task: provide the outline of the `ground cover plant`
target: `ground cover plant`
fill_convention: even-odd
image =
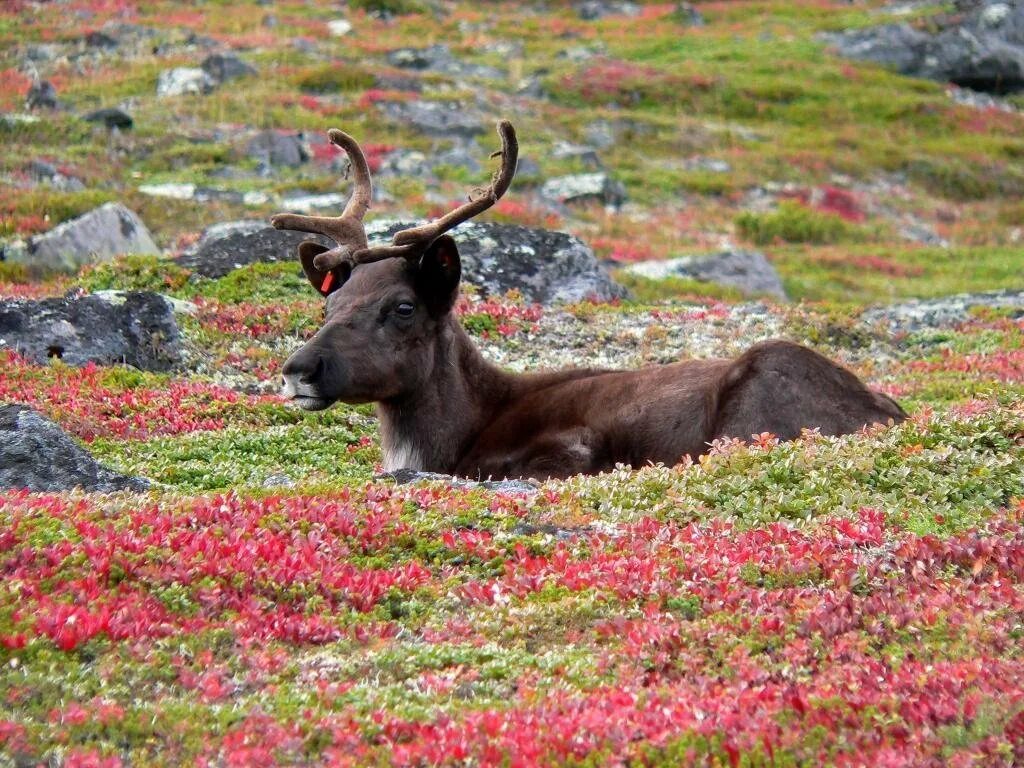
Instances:
[[[56,422],[108,467],[153,481],[147,493],[0,493],[0,766],[405,765],[1013,766],[1024,763],[1024,317],[1018,307],[974,307],[950,319],[864,314],[869,305],[995,289],[1021,290],[1022,97],[972,104],[945,86],[834,57],[820,34],[891,20],[881,2],[696,2],[701,27],[677,4],[642,3],[633,14],[585,20],[572,3],[352,2],[345,7],[299,2],[5,2],[0,9],[0,239],[5,249],[113,199],[146,221],[165,256],[131,254],[69,274],[39,274],[0,259],[0,301],[118,289],[158,291],[178,301],[183,361],[172,373],[30,361],[14,350],[0,349],[0,402],[25,402]],[[790,302],[686,278],[655,282],[622,273],[630,299],[548,306],[466,290],[456,311],[487,356],[515,370],[573,364],[631,366],[738,352],[757,341],[782,335],[835,357],[909,410],[908,422],[835,439],[809,433],[789,444],[766,434],[717,443],[699,460],[501,490],[436,481],[402,485],[379,475],[380,447],[371,408],[342,406],[314,415],[288,408],[275,393],[282,360],[319,326],[321,306],[294,262],[257,263],[207,278],[173,260],[213,222],[269,216],[284,196],[348,191],[322,130],[337,125],[360,137],[383,193],[370,216],[434,216],[481,176],[453,156],[421,174],[389,171],[394,163],[452,148],[388,111],[425,99],[516,121],[527,166],[492,219],[567,230],[585,239],[610,266],[730,248],[760,250],[780,273]],[[544,180],[594,169],[592,159],[560,143],[595,146],[600,168],[625,186],[623,206],[550,204],[541,194]],[[198,64],[211,51],[235,52],[258,70],[203,94],[156,97],[161,71]],[[261,129],[303,134],[310,156],[301,165],[265,167],[240,137]],[[450,62],[409,69],[389,52],[446,43]],[[34,71],[53,83],[63,109],[24,111]],[[133,127],[113,131],[82,116],[113,105],[131,111]],[[902,17],[919,24],[950,9],[937,2]],[[336,35],[329,23],[345,18],[352,30]],[[55,169],[45,182],[31,159]]]

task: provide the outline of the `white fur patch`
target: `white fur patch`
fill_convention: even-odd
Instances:
[[[402,469],[422,470],[422,456],[417,447],[411,441],[403,440],[394,445],[385,447],[383,462],[384,471],[389,472]]]

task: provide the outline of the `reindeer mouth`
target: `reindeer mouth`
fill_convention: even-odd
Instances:
[[[314,396],[302,395],[296,395],[291,398],[290,402],[294,403],[304,410],[309,411],[319,411],[327,409],[334,404],[334,400]]]

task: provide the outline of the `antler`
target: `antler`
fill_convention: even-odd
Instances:
[[[318,254],[312,263],[318,269],[327,273],[347,261],[352,264],[370,263],[393,257],[418,258],[434,240],[447,231],[493,206],[508,189],[515,174],[518,154],[518,144],[514,128],[510,121],[499,121],[497,128],[503,148],[490,156],[502,158],[500,167],[493,175],[491,183],[487,188],[474,190],[468,202],[433,222],[395,233],[390,246],[369,247],[362,220],[372,201],[372,189],[369,169],[359,145],[351,136],[337,129],[329,130],[330,141],[347,153],[355,173],[356,187],[341,217],[306,216],[286,213],[273,216],[270,223],[276,228],[295,230],[328,236],[337,243],[338,247]]]
[[[327,131],[331,142],[346,152],[355,177],[355,189],[340,217],[308,216],[286,213],[274,215],[270,223],[276,228],[302,231],[327,236],[337,243],[338,247],[317,255],[314,260],[314,266],[323,271],[330,271],[347,260],[351,261],[354,253],[366,249],[368,244],[362,220],[372,201],[372,187],[370,173],[364,154],[355,139],[337,128]]]
[[[496,127],[502,142],[502,149],[492,154],[491,157],[501,157],[501,165],[493,175],[491,183],[487,188],[474,190],[475,198],[471,194],[468,202],[434,221],[420,226],[400,231],[393,236],[391,245],[364,249],[353,253],[353,260],[358,264],[374,262],[393,257],[418,258],[431,243],[444,233],[493,206],[509,188],[516,170],[518,151],[518,144],[514,128],[508,120],[501,120]]]

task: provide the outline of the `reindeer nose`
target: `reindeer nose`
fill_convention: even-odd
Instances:
[[[289,357],[282,368],[282,385],[286,396],[293,396],[308,388],[317,384],[324,371],[324,360],[316,350],[302,348]]]
[[[288,359],[281,370],[285,379],[294,377],[305,383],[311,383],[320,378],[324,365],[323,360],[318,354],[306,355],[295,354]]]

